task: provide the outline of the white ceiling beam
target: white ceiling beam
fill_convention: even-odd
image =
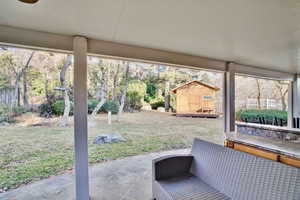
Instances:
[[[159,63],[171,65],[191,67],[214,70],[225,71],[226,69],[226,63],[225,61],[197,56],[167,51],[136,46],[104,41],[90,39],[88,42],[88,52],[92,54],[111,56],[117,57],[137,60],[146,62]]]
[[[32,48],[44,50],[60,51],[71,52],[73,51],[73,37],[69,36],[43,32],[25,29],[6,26],[0,25],[0,43],[7,45],[15,46],[17,47]]]
[[[237,74],[255,77],[260,78],[272,79],[281,80],[285,80],[294,81],[295,77],[295,74],[291,73],[284,72],[273,70],[266,69],[254,66],[245,65],[241,64],[234,63],[230,63],[229,66],[230,71],[231,71]]]
[[[92,39],[88,39],[88,54],[93,55],[108,56],[154,63],[159,63],[179,66],[190,67],[213,70],[226,71],[226,62],[221,60],[214,59],[180,53],[142,47],[138,46],[123,44],[112,42]],[[69,36],[57,34],[42,32],[31,30],[0,25],[0,43],[13,46],[19,47],[32,48],[46,50],[72,52],[73,50],[73,36]],[[275,70],[266,69],[254,66],[250,66],[232,62],[229,66],[232,71],[237,74],[241,74],[250,76],[284,80],[294,80],[294,74],[292,73],[282,72]]]

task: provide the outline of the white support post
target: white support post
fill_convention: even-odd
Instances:
[[[294,126],[293,121],[294,113],[293,109],[294,110],[294,82],[290,82],[288,86],[288,114],[287,125],[289,128],[293,128]]]
[[[224,74],[224,81],[223,85],[224,89],[223,101],[224,109],[224,131],[227,137],[230,133],[235,132],[235,75],[234,71],[230,70],[230,66]]]
[[[75,162],[76,184],[76,200],[89,200],[89,187],[88,164],[88,144],[87,137],[88,139],[87,118],[87,39],[83,37],[77,36],[73,39],[74,61],[74,96],[75,100],[74,125],[75,156]]]
[[[299,118],[300,116],[300,102],[299,104],[300,100],[300,75],[296,75],[295,80],[293,83],[293,116]]]

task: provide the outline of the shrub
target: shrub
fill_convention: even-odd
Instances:
[[[45,117],[48,118],[52,116],[53,114],[53,112],[51,104],[50,104],[47,102],[44,103],[39,106],[39,112],[41,117]]]
[[[94,99],[89,99],[88,102],[88,113],[91,114],[92,114],[93,111],[96,107],[99,102],[98,100]]]
[[[64,100],[58,100],[54,102],[51,107],[52,107],[52,110],[53,114],[58,115],[63,115],[65,106]],[[70,102],[71,106],[70,111],[70,115],[73,115],[73,111],[74,107],[73,102]]]
[[[157,101],[153,103],[151,103],[151,108],[153,109],[157,109],[159,107],[165,107],[165,102],[161,100],[159,101]]]
[[[118,112],[119,108],[119,103],[115,101],[109,100],[107,100],[103,105],[98,112],[98,113],[103,112],[113,111],[111,112],[114,114],[116,114]],[[88,113],[91,114],[94,110],[99,102],[98,100],[94,99],[89,99],[88,102]]]
[[[259,119],[260,117],[264,117],[266,124],[272,124],[275,117],[279,120],[282,120],[284,125],[288,124],[287,123],[287,111],[277,110],[266,110],[268,109],[260,110],[254,109],[251,109],[247,110],[241,110],[237,112],[236,113],[236,119],[240,121],[245,121],[253,123],[259,123]]]
[[[20,106],[16,106],[18,107],[13,107],[12,110],[12,114],[15,116],[19,116],[29,111],[27,110],[29,109],[25,109],[27,108]]]
[[[140,110],[142,108],[143,104],[143,97],[138,94],[139,93],[134,91],[127,94],[125,109],[127,111],[136,110]]]
[[[134,81],[130,81],[128,86],[126,98],[125,105],[125,110],[129,111],[132,110],[140,110],[143,104],[144,99],[146,94],[146,91],[147,87],[145,83],[141,81],[137,80],[132,80]]]
[[[114,114],[118,113],[119,107],[119,106],[118,102],[110,100],[107,100],[104,104],[100,110],[103,111],[107,112],[109,111],[113,112],[111,113]]]
[[[9,106],[5,105],[0,105],[0,122],[14,122],[14,117],[16,117],[21,115],[27,112],[28,110],[25,108],[20,106],[14,107],[10,109]]]

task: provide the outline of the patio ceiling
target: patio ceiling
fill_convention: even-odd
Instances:
[[[77,0],[40,0],[37,4],[31,5],[24,4],[16,0],[1,0],[0,7],[0,25],[3,25],[71,36],[76,35],[82,35],[92,39],[109,41],[182,53],[198,56],[202,56],[229,61],[292,73],[300,73],[300,0],[295,0],[229,0],[225,1],[211,0],[187,0],[183,1],[175,0],[154,1],[138,0],[91,0],[87,1]]]

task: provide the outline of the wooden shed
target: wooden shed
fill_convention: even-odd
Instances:
[[[200,81],[195,80],[191,81],[172,89],[172,92],[176,94],[176,116],[184,116],[213,117],[218,117],[216,110],[216,92],[220,89],[216,87]]]

